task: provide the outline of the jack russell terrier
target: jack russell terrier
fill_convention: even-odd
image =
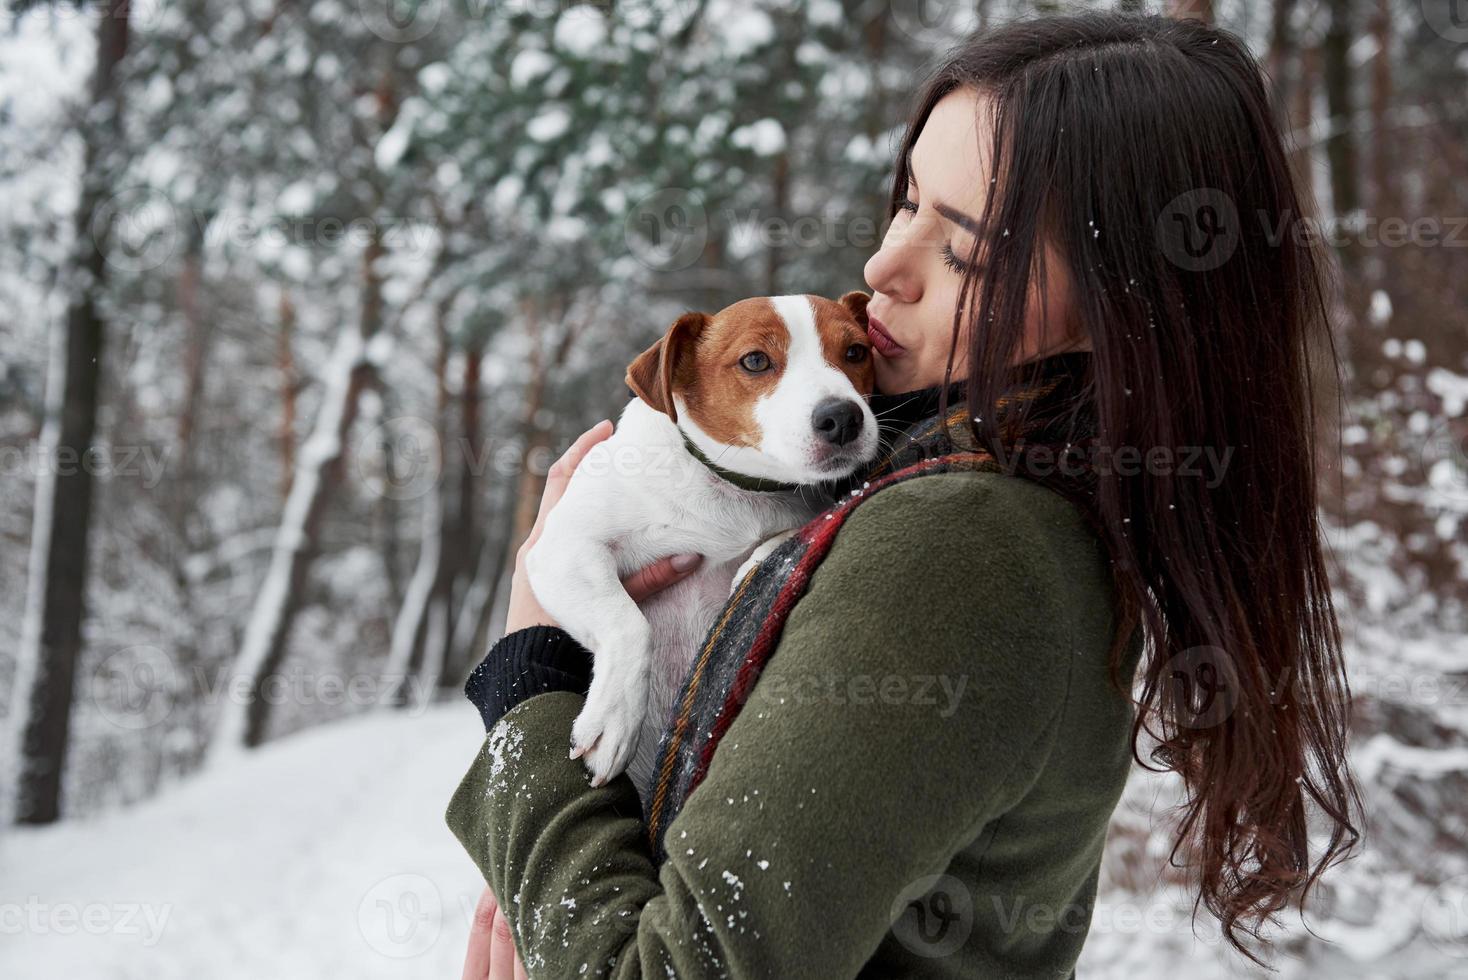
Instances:
[[[625,380],[636,396],[626,407],[612,436],[593,447],[581,462],[525,560],[529,581],[543,608],[595,657],[587,703],[573,725],[571,758],[582,757],[597,786],[628,768],[640,795],[651,786],[660,736],[693,658],[734,586],[757,561],[830,504],[818,485],[849,475],[876,455],[879,440],[875,419],[866,401],[875,381],[867,327],[867,294],[854,290],[836,301],[814,295],[746,298],[715,314],[687,312],[629,366]],[[695,552],[706,557],[696,572],[637,606],[624,589],[619,578],[668,555]]]

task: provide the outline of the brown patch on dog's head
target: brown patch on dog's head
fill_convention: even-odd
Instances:
[[[810,296],[816,315],[816,322],[826,360],[847,375],[860,395],[867,397],[874,391],[875,377],[870,341],[867,334],[867,306],[870,296],[862,291],[850,291],[834,301],[818,296]]]
[[[786,325],[767,298],[759,297],[739,301],[712,316],[702,313],[686,313],[673,324],[665,336],[641,354],[628,369],[626,383],[646,404],[678,421],[674,393],[681,397],[691,418],[704,432],[727,445],[758,445],[760,433],[752,415],[754,402],[778,383],[790,341]],[[769,364],[764,371],[750,371],[747,358],[761,353]]]
[[[767,297],[757,297],[737,302],[719,312],[700,341],[693,380],[684,394],[690,414],[702,430],[719,442],[734,446],[758,446],[762,437],[753,412],[756,401],[773,390],[783,375],[791,342],[788,326]],[[749,365],[756,355],[762,355],[768,366],[762,371],[750,370]]]

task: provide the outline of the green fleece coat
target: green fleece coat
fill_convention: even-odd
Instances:
[[[853,513],[789,617],[777,649],[713,759],[706,777],[667,830],[668,860],[657,870],[650,860],[638,797],[626,775],[593,789],[580,762],[568,759],[571,726],[584,701],[564,690],[534,696],[508,712],[490,732],[448,807],[448,823],[499,897],[530,977],[1070,977],[1089,928],[1103,843],[1129,768],[1130,701],[1109,685],[1105,662],[1114,626],[1109,564],[1101,544],[1072,503],[1034,483],[990,471],[920,477],[882,490]],[[1134,639],[1122,675],[1129,683],[1140,651]]]

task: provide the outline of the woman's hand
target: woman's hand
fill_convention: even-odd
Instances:
[[[529,980],[514,945],[508,921],[500,910],[491,889],[486,887],[479,900],[473,917],[462,980]]]
[[[517,553],[512,580],[506,625],[506,633],[536,625],[558,626],[536,599],[525,572],[525,556],[541,535],[547,515],[563,495],[576,468],[591,448],[611,435],[614,429],[610,420],[603,420],[579,437],[548,471],[539,511],[534,525]],[[671,555],[624,578],[622,583],[633,600],[639,602],[679,581],[699,566],[702,555]]]
[[[525,572],[525,556],[541,535],[546,517],[563,495],[574,471],[589,450],[612,434],[613,426],[609,420],[604,420],[578,438],[549,470],[536,522],[516,554],[506,625],[507,633],[534,625],[557,625],[536,599]],[[462,980],[523,980],[528,976],[515,949],[508,921],[501,911],[491,890],[486,888],[480,898],[473,918]],[[702,555],[675,555],[660,560],[623,579],[623,585],[634,600],[640,602],[683,578],[699,566]]]

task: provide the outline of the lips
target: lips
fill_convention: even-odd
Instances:
[[[867,334],[873,345],[882,356],[888,358],[894,358],[906,353],[906,349],[892,338],[880,320],[869,312]]]

